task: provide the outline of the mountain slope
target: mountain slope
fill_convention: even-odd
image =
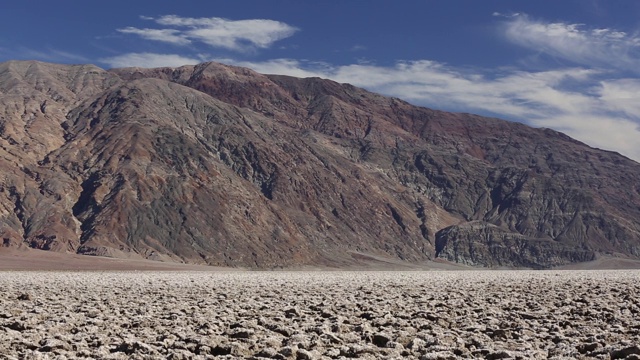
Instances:
[[[472,265],[545,267],[590,260],[600,252],[640,257],[640,165],[615,153],[596,150],[554,131],[465,114],[455,114],[421,108],[344,84],[315,78],[304,79],[259,74],[250,70],[213,63],[176,68],[103,70],[90,66],[68,66],[29,62],[0,63],[0,165],[5,175],[0,180],[0,233],[6,246],[28,246],[54,250],[122,257],[136,257],[262,268],[308,264],[346,265],[365,255],[389,257],[415,262],[437,257]]]

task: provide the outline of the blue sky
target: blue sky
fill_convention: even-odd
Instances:
[[[93,63],[104,68],[131,66],[177,66],[207,61],[215,61],[249,67],[263,73],[285,74],[302,77],[315,76],[346,82],[423,106],[450,111],[471,112],[558,130],[595,147],[616,151],[640,161],[640,2],[629,0],[541,0],[359,1],[245,0],[213,1],[113,0],[109,1],[35,0],[8,0],[0,3],[0,60],[31,59],[60,63]]]

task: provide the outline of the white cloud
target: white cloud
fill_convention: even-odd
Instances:
[[[141,67],[145,68],[162,67],[177,67],[185,65],[191,65],[199,63],[203,61],[202,59],[187,57],[175,54],[138,53],[128,53],[117,56],[101,59],[102,62],[114,68],[129,67]]]
[[[266,19],[230,20],[216,17],[206,18],[190,18],[173,15],[168,15],[157,18],[141,17],[145,20],[154,20],[157,24],[169,27],[161,29],[155,29],[128,27],[118,30],[119,32],[138,35],[145,39],[165,42],[177,45],[186,45],[196,41],[217,48],[223,48],[235,51],[246,51],[259,48],[267,48],[277,41],[292,36],[298,29],[282,22]]]
[[[533,20],[526,15],[512,16],[505,22],[504,34],[511,41],[521,46],[559,58],[583,65],[601,67],[610,67],[637,72],[640,68],[640,37],[625,32],[607,28],[589,28],[581,24],[572,24],[560,22],[553,23]]]
[[[624,118],[612,116],[600,116],[587,113],[580,114],[571,114],[555,117],[534,119],[530,124],[534,126],[547,127],[564,132],[574,138],[598,148],[617,151],[626,156],[640,162],[640,150],[638,147],[638,139],[640,139],[640,132],[637,122]]]
[[[138,35],[146,39],[170,43],[178,45],[186,45],[192,42],[183,35],[181,35],[179,31],[174,29],[140,29],[132,27],[125,27],[127,28],[118,29],[117,31],[122,33],[129,34],[133,34]]]
[[[4,54],[7,58],[18,59],[37,59],[42,61],[57,62],[88,63],[92,61],[85,56],[61,50],[51,48],[37,49],[22,47],[15,48],[0,48],[0,54]]]
[[[640,79],[618,79],[614,80],[606,81],[601,82],[601,86],[598,90],[598,93],[602,100],[611,106],[611,108],[617,110],[630,117],[637,117],[640,112]]]
[[[264,62],[225,62],[248,67],[262,73],[284,74],[299,77],[309,77],[314,76],[328,78],[341,82],[349,83],[381,93],[398,97],[420,104],[445,108],[467,108],[478,109],[517,118],[546,115],[559,107],[569,110],[585,109],[585,97],[580,94],[561,89],[565,81],[585,81],[598,72],[578,68],[532,73],[513,70],[491,76],[478,72],[463,71],[432,61],[399,62],[391,67],[355,64],[335,67],[325,63],[316,63],[312,64],[289,59],[278,59]]]
[[[233,59],[215,59],[215,61],[238,66],[248,67],[260,73],[267,74],[273,74],[286,75],[303,78],[314,77],[332,78],[335,69],[326,63],[314,63],[304,62],[304,64],[298,60],[288,59],[277,59],[261,62],[237,61]]]

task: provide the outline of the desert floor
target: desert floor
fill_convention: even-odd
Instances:
[[[84,271],[8,271],[0,272],[0,354],[0,358],[64,359],[69,358],[141,359],[242,358],[309,359],[332,358],[406,358],[429,359],[482,358],[490,359],[513,358],[529,359],[564,358],[618,358],[637,359],[640,354],[640,272],[636,270],[577,271],[480,271],[258,272]]]
[[[227,269],[201,265],[194,265],[171,262],[165,262],[137,259],[123,259],[81,255],[29,249],[20,249],[4,248],[0,247],[0,271],[12,270],[47,271],[78,271],[115,270],[120,271],[124,270],[165,271],[211,271],[216,270],[221,271]]]

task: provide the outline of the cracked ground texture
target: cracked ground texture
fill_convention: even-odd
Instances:
[[[123,359],[202,359],[215,358],[330,359],[350,358],[373,359],[392,358],[427,359],[483,358],[487,359],[640,358],[640,271],[618,270],[614,271],[541,271],[287,272],[0,272],[0,359],[60,359],[83,358]]]

